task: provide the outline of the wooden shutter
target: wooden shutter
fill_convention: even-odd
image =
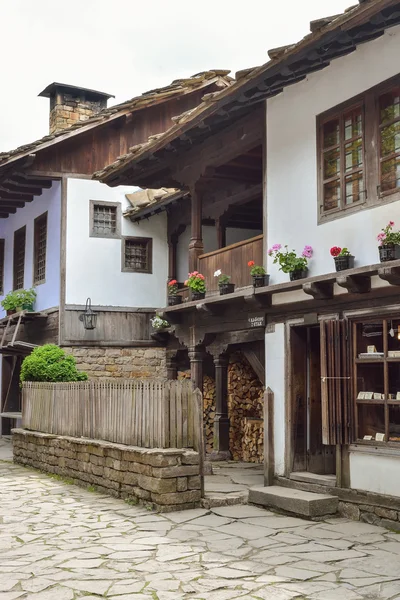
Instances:
[[[322,440],[324,445],[348,444],[353,441],[354,422],[353,413],[351,353],[350,336],[351,329],[348,320],[328,320],[321,322],[321,368],[322,414]]]

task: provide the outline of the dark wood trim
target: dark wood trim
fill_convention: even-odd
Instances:
[[[121,239],[121,223],[122,217],[121,202],[114,202],[95,200],[89,200],[89,237],[99,238],[116,239]],[[115,233],[98,233],[93,231],[94,225],[94,214],[95,206],[101,206],[106,207],[115,208],[116,228]]]
[[[48,230],[48,211],[39,216],[34,219],[34,230],[33,234],[34,238],[33,259],[33,286],[36,286],[45,283],[46,279],[47,259],[47,252]],[[43,277],[39,277],[38,271],[39,267],[38,263],[39,259],[40,228],[45,224],[46,230],[46,242],[44,252],[44,261],[45,265],[44,269],[45,271]]]
[[[0,295],[4,295],[4,285],[5,263],[5,239],[1,237],[0,242]]]
[[[263,234],[238,242],[217,250],[203,254],[200,254],[201,258],[206,258],[217,255],[221,255],[220,254],[242,246],[255,241],[263,239]]]
[[[127,273],[148,274],[152,274],[153,270],[153,239],[148,237],[122,236],[121,253],[121,271]],[[126,242],[133,242],[147,245],[146,246],[146,268],[142,269],[133,268],[133,267],[126,266]]]
[[[25,269],[26,259],[26,225],[14,231],[13,242],[13,290],[24,288]],[[17,268],[17,259],[18,253],[23,245],[23,251],[24,259],[23,257],[22,282],[22,286],[17,286],[17,279],[19,275]]]
[[[60,307],[59,316],[59,330],[58,334],[59,340],[59,344],[62,344],[65,331],[65,321],[66,291],[66,258],[67,236],[67,204],[68,200],[67,196],[68,192],[68,178],[64,175],[61,179],[61,210],[60,233],[60,292],[59,303]]]

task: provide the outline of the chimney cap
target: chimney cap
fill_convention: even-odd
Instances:
[[[50,98],[55,95],[58,90],[67,93],[72,93],[83,92],[86,98],[92,100],[107,100],[110,98],[115,98],[115,96],[102,92],[90,89],[77,86],[70,85],[57,82],[53,82],[46,87],[43,91],[38,94],[39,97],[43,97]]]

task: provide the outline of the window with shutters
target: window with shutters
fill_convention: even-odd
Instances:
[[[34,265],[33,284],[38,285],[45,282],[46,272],[46,259],[47,237],[47,212],[36,218],[34,222]]]
[[[14,232],[13,262],[13,289],[16,290],[24,288],[25,261],[26,232],[26,227],[25,226]]]
[[[0,239],[0,295],[4,295],[4,277],[5,257],[5,241],[4,239]]]
[[[121,204],[102,201],[90,200],[90,237],[113,238],[120,238],[121,233]]]
[[[317,117],[318,186],[319,223],[359,210],[379,205],[385,202],[400,199],[400,76],[396,76],[337,107]]]
[[[391,318],[358,321],[353,324],[353,370],[356,429],[357,440],[376,445],[383,444],[398,444],[400,440],[400,316]]]
[[[122,271],[125,272],[148,273],[152,273],[152,238],[132,237],[127,237],[123,239],[122,250]]]

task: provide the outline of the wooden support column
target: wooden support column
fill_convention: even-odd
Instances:
[[[199,346],[195,346],[190,348],[188,354],[189,354],[191,373],[191,378],[195,388],[198,388],[203,393],[203,368],[204,352],[203,347]]]
[[[176,234],[172,234],[169,239],[168,245],[169,249],[169,255],[168,278],[169,280],[173,279],[177,279],[177,251],[178,237]]]
[[[191,237],[189,245],[189,272],[191,272],[198,269],[198,257],[204,253],[204,248],[202,236],[202,192],[197,184],[191,188]]]
[[[167,375],[167,379],[170,380],[176,380],[177,378],[177,359],[176,355],[177,354],[169,356],[167,355],[166,361]]]
[[[216,221],[217,237],[218,249],[223,249],[226,245],[226,226],[223,221],[222,218],[218,218]]]
[[[228,358],[226,354],[221,354],[215,358],[214,357],[216,392],[216,413],[214,421],[214,452],[218,453],[225,452],[229,452],[229,431],[230,423],[228,415],[228,406],[227,402],[228,388]]]

